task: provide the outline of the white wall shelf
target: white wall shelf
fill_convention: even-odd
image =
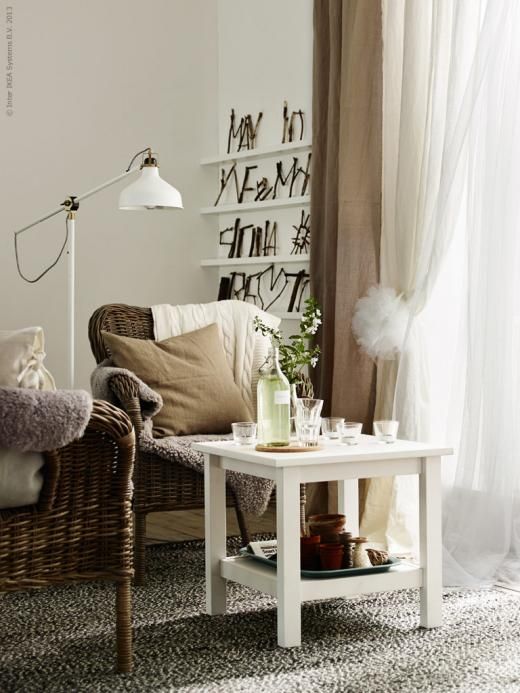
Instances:
[[[228,258],[221,257],[219,258],[209,258],[201,260],[200,265],[202,267],[244,266],[272,264],[303,263],[309,264],[309,254],[293,255],[282,255]]]
[[[225,204],[214,206],[200,208],[200,214],[205,215],[226,214],[240,212],[251,211],[275,208],[283,208],[295,206],[304,206],[310,204],[310,195],[276,199],[263,201],[239,203],[233,204]]]
[[[312,144],[308,141],[301,141],[282,144],[278,144],[251,150],[244,150],[240,152],[234,152],[213,157],[203,158],[200,162],[202,166],[206,166],[237,161],[248,161],[263,157],[274,156],[288,154],[292,154],[310,149]]]

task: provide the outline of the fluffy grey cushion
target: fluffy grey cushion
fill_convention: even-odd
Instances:
[[[90,393],[80,390],[39,391],[41,390],[1,387],[0,392],[0,448],[13,449],[23,451],[40,451],[51,450],[62,447],[82,436],[87,425],[92,411],[92,399]]]

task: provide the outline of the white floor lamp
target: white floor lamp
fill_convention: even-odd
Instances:
[[[67,285],[68,359],[68,384],[70,388],[74,387],[75,363],[74,359],[75,347],[74,341],[75,319],[75,219],[79,203],[137,171],[141,172],[139,178],[120,192],[119,208],[123,210],[164,209],[183,208],[181,194],[172,186],[160,178],[157,161],[150,148],[145,148],[133,157],[126,171],[112,179],[79,196],[69,196],[58,208],[16,231],[14,235],[16,263],[20,276],[29,283],[36,283],[56,265],[65,249],[67,249],[68,273]],[[66,235],[65,240],[56,260],[40,274],[32,279],[26,278],[20,268],[18,249],[18,236],[23,232],[62,212],[66,212]],[[140,164],[133,165],[139,156],[143,157]]]

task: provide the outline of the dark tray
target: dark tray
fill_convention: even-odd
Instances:
[[[354,568],[335,570],[321,570],[317,571],[305,570],[300,571],[301,577],[316,579],[326,579],[364,575],[368,575],[382,572],[386,572],[391,568],[401,563],[401,559],[394,557],[389,557],[389,561],[386,564],[373,566],[365,568]],[[248,551],[244,546],[239,552],[241,556],[245,556],[255,560],[276,569],[276,559],[269,559],[255,555]]]

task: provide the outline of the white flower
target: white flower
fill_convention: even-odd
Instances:
[[[315,356],[310,359],[310,363],[311,367],[315,368],[318,362],[318,358],[319,357]]]
[[[322,322],[320,318],[314,317],[311,324],[308,329],[308,332],[313,335],[317,333],[319,325],[323,323]]]

